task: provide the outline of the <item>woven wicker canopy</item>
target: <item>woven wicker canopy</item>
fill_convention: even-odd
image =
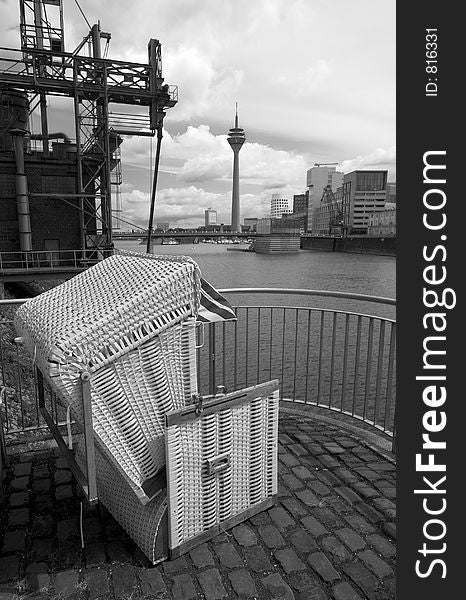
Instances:
[[[102,452],[123,475],[144,504],[152,496],[147,490],[147,482],[163,469],[165,463],[164,440],[164,415],[169,411],[186,405],[197,391],[195,339],[195,321],[200,305],[200,272],[196,263],[188,257],[162,257],[151,255],[124,254],[110,257],[70,280],[26,302],[16,313],[15,324],[25,346],[34,357],[45,378],[64,406],[70,406],[75,420],[80,424],[84,421],[81,382],[81,373],[89,373],[93,424],[96,442]]]
[[[26,347],[34,354],[38,365],[46,376],[63,378],[65,369],[70,377],[73,369],[79,374],[84,368],[91,373],[111,361],[172,326],[191,316],[196,317],[200,304],[200,270],[192,258],[125,253],[111,256],[62,284],[26,302],[16,313],[15,325]]]

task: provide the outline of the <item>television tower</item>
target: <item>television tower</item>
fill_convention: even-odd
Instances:
[[[239,175],[239,152],[246,139],[244,130],[238,126],[238,116],[237,103],[236,103],[235,126],[229,130],[228,141],[234,153],[233,170],[232,204],[231,219],[231,232],[236,233],[241,232],[240,217]]]

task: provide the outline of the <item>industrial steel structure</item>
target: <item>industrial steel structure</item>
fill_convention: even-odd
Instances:
[[[335,235],[345,237],[348,233],[348,200],[349,196],[348,191],[348,184],[345,184],[337,189],[335,194],[330,185],[325,186],[319,206],[314,209],[313,214],[313,234],[318,235]]]
[[[330,186],[325,187],[321,202],[321,206],[327,204],[329,220],[329,228],[328,233],[331,234],[336,232],[340,234],[344,233],[344,228],[345,222],[342,201],[338,201]]]
[[[34,229],[31,225],[31,207],[36,201],[53,200],[57,211],[65,205],[75,207],[79,215],[79,247],[84,259],[98,251],[104,255],[112,248],[112,220],[118,208],[112,200],[112,186],[117,190],[121,180],[119,148],[124,135],[158,136],[159,147],[165,111],[177,103],[177,87],[164,84],[161,61],[161,44],[156,38],[148,41],[148,63],[117,61],[106,58],[111,35],[101,30],[100,23],[92,25],[80,44],[71,52],[65,52],[63,0],[19,0],[21,49],[0,48],[0,156],[15,155],[16,171],[15,191],[19,248],[10,248],[23,253],[46,250],[34,243]],[[45,161],[62,155],[75,163],[73,175],[77,181],[72,190],[47,191],[27,184],[27,162],[38,154]],[[73,99],[74,143],[66,134],[50,132],[47,97],[58,96]],[[32,134],[30,126],[32,115],[40,113],[40,134]],[[143,109],[125,113],[121,105]],[[50,149],[50,140],[62,140],[59,151],[55,142]]]

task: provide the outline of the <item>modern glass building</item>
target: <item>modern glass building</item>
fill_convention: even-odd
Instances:
[[[369,223],[369,218],[372,213],[384,210],[387,196],[387,170],[357,170],[344,175],[344,183],[349,184],[348,193],[345,200],[347,205],[343,207],[343,211],[347,217],[348,227],[348,233],[355,234],[367,234],[367,230]]]

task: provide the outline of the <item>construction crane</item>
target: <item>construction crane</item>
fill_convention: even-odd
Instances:
[[[338,201],[333,192],[331,186],[327,185],[324,189],[321,201],[321,207],[327,207],[329,224],[328,234],[331,235],[335,229],[339,230],[341,234],[344,234],[345,228],[345,222],[342,202]]]
[[[11,134],[22,136],[22,140],[39,139],[42,143],[42,156],[47,159],[49,152],[49,141],[58,135],[49,133],[48,112],[51,106],[46,97],[59,96],[73,99],[77,178],[76,193],[48,194],[43,190],[22,194],[23,209],[27,214],[34,196],[47,197],[75,203],[80,212],[80,230],[81,248],[84,258],[88,249],[112,248],[112,186],[121,183],[118,150],[124,135],[156,136],[159,150],[165,111],[176,104],[178,97],[178,87],[165,84],[162,76],[161,45],[157,38],[148,41],[148,63],[138,63],[112,60],[106,57],[111,34],[102,31],[99,22],[91,26],[83,14],[89,29],[82,42],[71,53],[65,51],[63,7],[63,0],[19,0],[21,49],[0,48],[0,101],[7,106],[10,94],[24,94],[29,118],[36,109],[40,114],[40,134],[31,135],[28,124]],[[109,108],[122,105],[136,106],[147,111],[125,113],[120,109]],[[22,250],[32,250],[30,241]],[[106,44],[102,53],[102,40]],[[154,172],[154,191],[156,181]]]
[[[335,166],[339,164],[338,162],[334,162],[330,163],[314,163],[314,166],[318,167],[325,166]]]

